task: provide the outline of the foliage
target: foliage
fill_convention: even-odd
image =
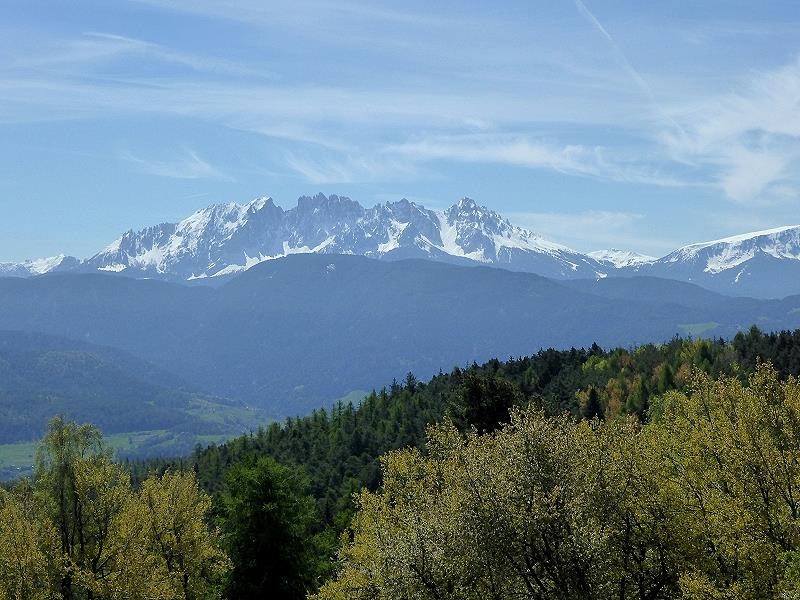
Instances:
[[[695,369],[688,393],[671,392],[659,398],[658,418],[644,425],[629,417],[606,421],[551,417],[536,409],[515,410],[511,423],[493,433],[461,432],[449,423],[428,429],[427,453],[414,448],[388,453],[382,460],[384,483],[377,492],[361,491],[351,537],[342,545],[340,574],[321,589],[316,599],[451,598],[618,598],[622,599],[713,598],[762,599],[799,596],[798,561],[800,550],[800,381],[793,376],[781,381],[775,369],[760,364],[746,382],[728,375],[715,378]]]
[[[453,369],[422,383],[411,375],[369,395],[358,405],[339,403],[330,410],[316,410],[306,417],[289,419],[223,444],[198,449],[192,457],[171,461],[134,462],[127,465],[137,482],[153,470],[186,469],[194,470],[203,489],[219,498],[225,488],[225,473],[234,466],[266,455],[309,476],[308,492],[316,499],[316,521],[310,529],[318,552],[316,563],[303,563],[309,572],[295,575],[302,581],[312,581],[324,574],[339,536],[346,530],[354,509],[352,497],[362,489],[376,491],[382,482],[380,455],[407,447],[426,449],[425,427],[449,417],[459,431],[491,431],[509,420],[509,410],[538,410],[549,416],[568,414],[577,419],[603,418],[610,424],[631,416],[643,423],[663,417],[665,393],[689,392],[694,381],[692,373],[697,369],[714,377],[725,375],[744,381],[755,369],[758,354],[775,358],[780,379],[799,371],[800,333],[764,334],[755,328],[739,335],[730,343],[722,340],[693,340],[675,339],[664,345],[647,345],[632,349],[603,350],[597,344],[588,349],[543,350],[534,355]],[[652,531],[658,522],[669,524],[672,513],[661,502],[671,489],[654,483],[663,480],[663,464],[641,459],[647,469],[641,476],[620,466],[616,482],[622,489],[643,489],[636,502],[626,497],[611,497],[616,504],[596,509],[621,520],[619,542],[630,549],[625,568],[629,570],[626,586],[674,588],[677,582],[669,562],[678,560]],[[638,452],[656,452],[646,445],[613,446],[608,452],[619,454],[619,464],[637,460]],[[652,428],[646,436],[635,435],[636,444],[654,444]],[[657,577],[653,572],[654,556],[663,567]],[[608,479],[607,462],[595,468]],[[637,525],[637,519],[647,519],[653,526]],[[790,564],[793,557],[787,554],[782,560]]]
[[[278,600],[305,598],[307,592],[312,586],[313,562],[316,557],[312,527],[315,521],[315,507],[313,499],[305,493],[307,482],[298,472],[280,464],[267,456],[237,464],[226,473],[226,488],[222,498],[222,520],[226,545],[233,564],[227,583],[227,593],[229,598],[256,599],[268,597]]]
[[[619,349],[605,351],[595,344],[589,349],[543,350],[532,356],[489,361],[439,374],[426,383],[407,378],[366,396],[359,405],[338,403],[331,410],[319,409],[304,417],[291,418],[222,444],[198,449],[189,460],[134,462],[128,464],[135,480],[143,478],[153,468],[194,468],[204,489],[213,495],[222,492],[225,470],[248,457],[267,455],[282,463],[301,467],[310,478],[310,491],[317,501],[320,522],[331,524],[351,509],[351,495],[363,487],[373,490],[379,485],[381,474],[378,458],[383,453],[408,446],[421,447],[425,444],[425,427],[448,416],[463,431],[474,425],[480,430],[490,430],[507,421],[510,407],[536,406],[553,416],[568,412],[577,417],[634,415],[646,421],[651,398],[670,390],[685,390],[692,368],[699,367],[712,374],[732,373],[732,366],[750,342],[746,336],[739,349],[721,340],[674,340],[662,346],[648,345],[633,350]]]
[[[465,372],[462,382],[457,390],[454,401],[449,408],[450,415],[463,427],[471,425],[481,432],[492,431],[502,424],[508,421],[510,411],[512,407],[521,403],[521,393],[511,381],[495,374],[484,375],[475,370]]]
[[[171,474],[146,480],[139,491],[132,489],[129,475],[120,465],[113,463],[104,449],[99,431],[92,426],[75,424],[56,417],[50,424],[37,456],[36,476],[32,482],[24,481],[0,498],[0,598],[83,599],[209,599],[218,597],[219,583],[229,565],[215,534],[205,522],[211,499],[199,489],[193,474]]]
[[[215,582],[221,582],[231,566],[228,558],[221,550],[221,542],[215,532],[210,532],[206,519],[211,509],[211,498],[200,489],[193,473],[177,473],[167,472],[160,477],[152,477],[145,480],[138,494],[139,502],[136,508],[139,513],[138,519],[132,521],[143,526],[147,551],[154,557],[159,569],[165,571],[168,578],[170,593],[179,598],[211,598],[217,596]]]
[[[719,597],[758,598],[776,597],[785,590],[786,553],[793,553],[800,549],[800,430],[800,382],[793,376],[781,382],[772,367],[760,365],[745,387],[738,379],[723,377],[717,380],[697,375],[689,395],[670,394],[664,398],[663,415],[655,426],[664,432],[662,450],[670,466],[670,477],[682,483],[684,510],[691,516],[691,527],[703,536],[707,550],[693,572],[684,574],[682,581],[687,596],[701,598],[710,588]]]
[[[800,446],[800,385],[791,377],[800,367],[800,334],[764,334],[754,328],[732,340],[679,340],[632,349],[543,350],[535,355],[458,368],[421,383],[410,373],[402,382],[368,395],[359,406],[342,403],[197,452],[187,460],[114,464],[97,429],[55,419],[38,453],[35,478],[2,493],[0,500],[0,598],[127,598],[302,597],[330,575],[337,540],[343,540],[338,575],[321,589],[319,598],[517,598],[735,598],[800,597],[800,551],[796,529]],[[775,359],[776,371],[760,365],[761,355]],[[208,527],[212,510],[221,532]]]
[[[53,597],[53,592],[61,575],[61,566],[56,558],[58,554],[58,533],[51,522],[38,519],[34,498],[24,484],[20,484],[13,492],[0,491],[0,598],[13,599],[48,600]]]
[[[678,585],[669,568],[681,555],[679,548],[670,548],[681,537],[660,519],[671,500],[663,494],[652,497],[642,507],[639,494],[650,488],[652,474],[647,469],[641,429],[635,421],[625,420],[606,426],[596,421],[578,423],[568,417],[547,417],[538,409],[514,413],[511,424],[492,434],[462,433],[447,424],[429,429],[427,455],[417,450],[398,451],[384,457],[384,483],[379,493],[363,491],[358,499],[359,510],[352,524],[353,540],[342,549],[343,567],[337,579],[323,587],[317,598],[474,598],[627,598],[664,597]],[[616,454],[626,467],[610,458]],[[660,556],[656,550],[669,548]]]

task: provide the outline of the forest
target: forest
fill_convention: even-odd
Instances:
[[[412,374],[368,395],[359,405],[343,404],[273,424],[224,444],[201,448],[183,459],[113,462],[97,429],[54,419],[41,445],[34,478],[13,484],[0,499],[0,598],[437,598],[800,598],[800,382],[800,331],[766,334],[754,328],[729,341],[680,339],[628,349],[543,350],[534,355],[459,367],[422,383]]]

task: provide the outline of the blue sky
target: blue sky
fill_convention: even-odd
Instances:
[[[641,2],[597,0],[498,2],[378,2],[251,0],[213,2],[209,0],[73,1],[0,0],[0,262],[62,253],[88,257],[128,229],[181,218],[206,205],[269,195],[288,209],[300,195],[321,192],[347,195],[367,206],[404,197],[440,209],[468,195],[524,226],[582,251],[614,247],[661,255],[682,244],[800,221],[800,7],[796,2],[708,1]]]

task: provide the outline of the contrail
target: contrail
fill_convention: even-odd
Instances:
[[[648,96],[652,100],[654,99],[652,89],[632,65],[622,50],[612,37],[599,21],[581,0],[575,0],[575,4],[582,16],[588,20],[600,33],[604,37],[611,47],[616,57],[628,73],[637,84]]]
[[[629,75],[636,83],[641,90],[646,94],[652,104],[658,109],[659,105],[654,96],[652,89],[630,62],[625,54],[609,33],[587,7],[582,0],[574,0],[576,6],[583,17],[603,36],[610,46],[618,61]],[[677,130],[682,137],[686,137],[686,131],[672,117],[667,115],[665,120]]]

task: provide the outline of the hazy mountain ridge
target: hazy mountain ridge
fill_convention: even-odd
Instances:
[[[81,261],[77,258],[60,254],[60,255],[38,259],[27,260],[20,263],[8,262],[0,263],[0,277],[26,277],[40,275],[53,272],[59,272],[76,270],[81,267]]]
[[[789,226],[684,246],[658,259],[626,250],[609,249],[585,254],[548,240],[527,229],[513,225],[497,213],[466,198],[439,213],[405,199],[368,208],[343,196],[318,194],[299,198],[295,208],[284,210],[268,197],[258,198],[246,204],[217,204],[201,209],[178,223],[165,223],[136,231],[130,230],[100,252],[85,260],[62,256],[16,263],[0,263],[0,276],[26,277],[52,272],[117,272],[130,276],[182,281],[211,280],[241,272],[263,261],[301,253],[350,254],[388,260],[419,258],[470,265],[481,264],[542,275],[556,279],[590,279],[641,274],[691,282],[730,295],[762,297],[783,297],[800,292],[800,226]]]
[[[0,330],[0,444],[39,439],[49,419],[56,414],[82,422],[90,421],[100,426],[108,433],[161,430],[162,436],[234,433],[246,430],[262,417],[259,413],[236,402],[204,393],[169,372],[119,349],[91,344],[75,339],[30,332]]]
[[[726,297],[685,283],[646,277],[556,281],[533,274],[479,266],[469,268],[427,260],[381,261],[358,256],[302,254],[261,263],[218,287],[185,285],[102,274],[52,274],[28,279],[0,278],[0,328],[34,331],[115,347],[151,362],[210,393],[264,407],[273,418],[301,413],[357,389],[370,389],[412,371],[419,377],[495,356],[526,355],[542,347],[623,346],[670,340],[674,335],[699,334],[726,338],[756,323],[765,330],[800,328],[800,296],[779,301]]]

